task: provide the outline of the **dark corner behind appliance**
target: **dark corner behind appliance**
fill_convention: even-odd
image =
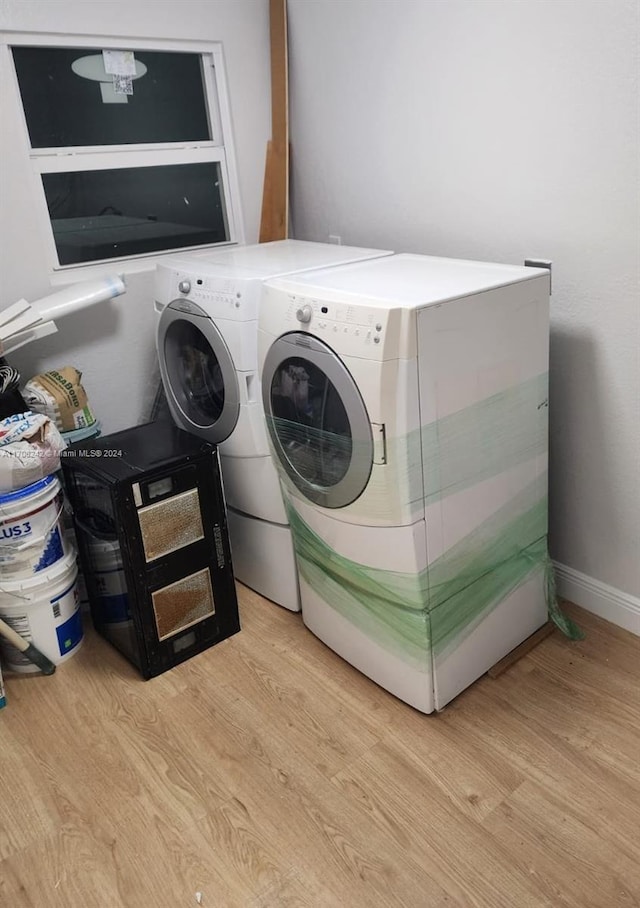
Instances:
[[[216,447],[183,431],[166,421],[157,421],[71,446],[61,457],[65,488],[73,513],[81,566],[85,577],[92,618],[97,631],[126,656],[147,680],[240,631],[240,625],[228,534],[225,502]]]

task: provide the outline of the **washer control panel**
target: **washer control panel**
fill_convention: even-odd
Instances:
[[[243,299],[242,288],[238,282],[230,279],[194,274],[186,275],[176,271],[175,278],[176,296],[184,298],[188,295],[189,299],[202,306],[208,311],[212,310],[211,314],[227,312],[229,315],[241,308]]]

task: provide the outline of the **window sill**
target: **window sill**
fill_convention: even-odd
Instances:
[[[191,247],[142,256],[137,258],[123,259],[71,266],[53,272],[50,276],[50,286],[59,287],[94,279],[110,274],[117,274],[125,277],[129,275],[154,272],[158,264],[171,258],[182,257],[197,257],[233,246],[241,245],[236,242],[228,242],[206,247]]]

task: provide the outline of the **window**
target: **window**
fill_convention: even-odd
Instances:
[[[121,48],[74,43],[55,47],[31,36],[12,41],[11,51],[24,118],[38,202],[48,228],[51,263],[54,269],[146,255],[169,250],[242,241],[237,185],[220,45],[207,48],[172,44],[162,49],[140,40]]]

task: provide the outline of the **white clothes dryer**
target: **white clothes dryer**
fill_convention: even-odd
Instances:
[[[156,267],[155,307],[158,318],[156,341],[160,370],[169,409],[177,426],[218,445],[227,505],[234,571],[239,580],[271,600],[294,611],[300,610],[298,580],[290,532],[277,473],[267,441],[257,370],[257,320],[262,280],[268,277],[392,254],[386,251],[289,240],[252,246],[234,247],[170,258]]]
[[[259,319],[258,348],[264,408],[271,443],[285,491],[298,566],[303,620],[309,629],[355,667],[400,698],[425,713],[438,710],[546,621],[545,578],[547,567],[547,409],[549,272],[539,269],[410,255],[399,256],[265,281]]]

